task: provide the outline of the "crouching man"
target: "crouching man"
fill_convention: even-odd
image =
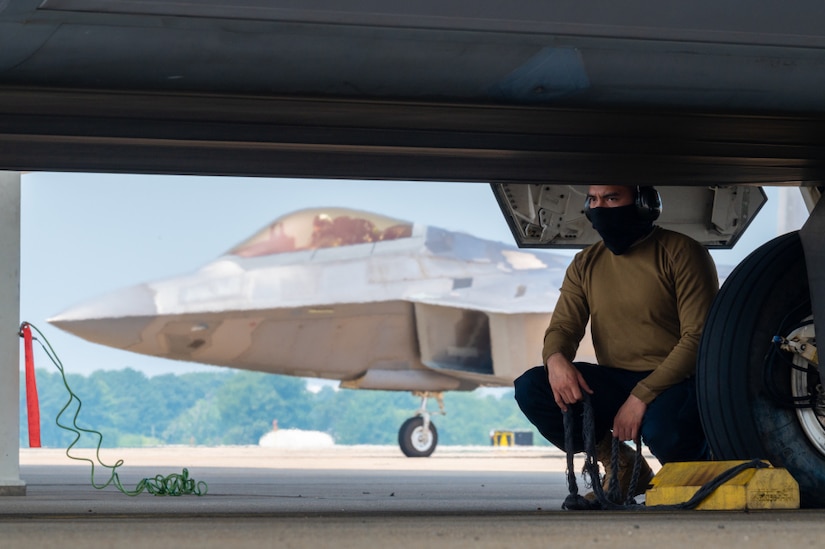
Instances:
[[[572,407],[580,427],[583,393],[589,393],[594,412],[598,459],[610,473],[612,437],[624,442],[641,439],[662,464],[673,461],[698,461],[710,459],[710,452],[700,423],[693,376],[702,328],[718,286],[717,271],[709,254],[696,240],[654,225],[661,211],[661,199],[653,187],[590,186],[585,205],[585,213],[602,240],[577,254],[566,272],[559,299],[545,335],[543,353],[544,364],[527,371],[515,381],[515,397],[522,411],[546,439],[565,451],[563,413]],[[598,364],[572,362],[589,320]],[[636,452],[621,441],[619,483],[626,498]],[[644,461],[635,495],[643,494],[654,474]],[[573,452],[584,450],[581,428],[576,429]],[[603,479],[606,490],[610,478]]]

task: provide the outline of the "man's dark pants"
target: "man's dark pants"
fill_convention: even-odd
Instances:
[[[666,390],[649,404],[641,424],[641,437],[652,453],[662,463],[684,461],[700,461],[710,459],[710,452],[701,425],[696,397],[695,380],[690,378]],[[591,401],[595,418],[595,442],[600,441],[612,427],[614,417],[638,382],[650,372],[637,372],[577,362],[576,366],[592,390]],[[516,400],[523,413],[537,428],[544,437],[561,449],[566,450],[564,443],[563,413],[555,402],[545,367],[539,366],[527,371],[514,382]],[[580,452],[584,449],[581,420],[583,405],[579,403],[572,407],[575,415],[574,452]]]

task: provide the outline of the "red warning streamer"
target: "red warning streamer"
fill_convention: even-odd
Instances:
[[[21,326],[21,331],[24,339],[24,343],[26,388],[26,394],[28,418],[28,423],[29,445],[33,448],[41,448],[40,414],[34,367],[33,348],[31,329],[27,322]]]

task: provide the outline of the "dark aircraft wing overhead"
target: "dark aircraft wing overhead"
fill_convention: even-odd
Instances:
[[[744,7],[734,0],[621,4],[613,2],[349,2],[188,1],[170,3],[145,0],[20,0],[0,2],[0,168],[24,170],[70,170],[514,182],[578,184],[626,181],[675,185],[818,184],[822,179],[825,60],[825,5],[814,0],[796,2],[792,7],[763,1]]]

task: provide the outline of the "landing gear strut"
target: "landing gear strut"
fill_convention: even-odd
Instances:
[[[406,457],[429,457],[435,449],[438,441],[437,429],[430,419],[431,414],[427,409],[427,403],[430,396],[435,398],[439,406],[439,411],[432,414],[445,415],[442,392],[414,392],[413,395],[421,397],[422,401],[416,416],[408,419],[401,426],[398,436],[399,446]]]

